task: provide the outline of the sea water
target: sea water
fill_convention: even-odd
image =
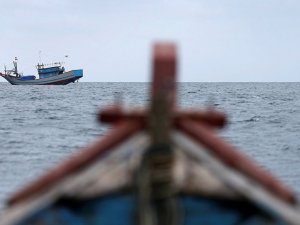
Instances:
[[[111,128],[107,125],[96,122],[97,113],[105,106],[121,102],[125,107],[138,106],[147,106],[150,100],[149,95],[149,83],[77,83],[64,86],[13,86],[7,83],[0,83],[0,207],[4,206],[6,200],[12,193],[44,173],[48,169],[97,138],[104,135]],[[227,114],[229,118],[229,125],[218,133],[289,185],[300,195],[300,89],[300,83],[179,83],[178,88],[178,104],[187,107],[197,108],[213,106]]]

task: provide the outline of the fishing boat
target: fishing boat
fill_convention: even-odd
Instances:
[[[252,160],[216,134],[216,130],[226,125],[226,118],[224,114],[214,109],[180,109],[176,104],[176,49],[173,43],[159,43],[154,46],[153,63],[153,80],[151,90],[151,102],[148,108],[124,108],[118,105],[103,109],[98,118],[101,122],[113,125],[110,132],[57,166],[35,181],[26,185],[9,199],[0,219],[0,225],[134,225],[200,225],[260,225],[264,224],[289,225],[300,224],[300,216],[299,205],[295,195],[289,188]]]
[[[17,61],[16,57],[14,61],[13,60],[14,68],[11,70],[7,70],[5,69],[4,73],[0,73],[0,75],[13,85],[65,85],[78,80],[83,77],[83,71],[82,69],[67,71],[64,70],[66,69],[62,66],[63,62],[58,62],[50,64],[46,64],[40,63],[36,66],[38,73],[39,79],[34,75],[24,75],[18,72]]]

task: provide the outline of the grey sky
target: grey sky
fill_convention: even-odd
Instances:
[[[0,65],[6,64],[10,66],[13,58],[18,55],[19,61],[19,68],[26,74],[35,74],[35,65],[38,61],[38,53],[41,49],[43,62],[64,61],[64,55],[69,55],[66,64],[67,69],[84,68],[84,75],[83,81],[149,81],[149,75],[151,48],[152,43],[157,40],[169,40],[178,43],[180,58],[180,81],[300,81],[300,0],[253,0],[249,1],[237,0],[130,0],[126,1],[120,0],[87,0],[83,1],[75,0],[0,0],[0,25],[1,29],[0,42]]]

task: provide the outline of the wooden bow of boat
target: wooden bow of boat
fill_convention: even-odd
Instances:
[[[154,45],[153,64],[153,81],[151,89],[151,103],[149,108],[125,109],[120,106],[106,108],[98,116],[100,122],[112,124],[113,128],[109,133],[56,167],[36,181],[30,184],[9,199],[6,214],[0,222],[5,225],[27,225],[39,220],[43,224],[50,224],[43,220],[51,215],[55,218],[63,218],[71,224],[78,220],[87,222],[79,224],[94,224],[86,221],[97,221],[97,224],[113,224],[116,219],[114,213],[116,208],[110,206],[113,202],[123,209],[117,213],[125,220],[119,224],[138,224],[142,225],[167,224],[196,224],[200,223],[219,224],[250,224],[300,224],[298,204],[294,193],[264,169],[221,138],[216,135],[215,129],[224,127],[226,123],[226,115],[211,108],[198,110],[194,109],[186,110],[178,109],[176,102],[176,49],[174,44],[164,43]],[[62,208],[73,216],[67,218],[60,214]],[[87,214],[92,214],[92,220],[84,220]],[[116,197],[111,197],[113,193],[122,193]],[[84,211],[85,207],[92,207],[90,211]],[[102,204],[106,205],[110,210],[106,211]],[[103,222],[106,218],[110,218],[108,223]],[[124,200],[124,192],[129,197]],[[230,219],[234,214],[238,219]]]

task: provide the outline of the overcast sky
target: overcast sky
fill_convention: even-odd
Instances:
[[[14,57],[19,56],[19,69],[26,74],[36,74],[35,66],[39,59],[39,50],[43,62],[66,61],[66,70],[83,68],[84,74],[82,81],[129,81],[149,81],[151,48],[152,44],[158,40],[174,41],[178,46],[180,58],[180,81],[212,81],[216,82],[233,81],[300,81],[300,0],[294,0],[188,0],[86,0],[0,0],[0,65],[10,66]],[[70,55],[65,61],[64,55]]]

